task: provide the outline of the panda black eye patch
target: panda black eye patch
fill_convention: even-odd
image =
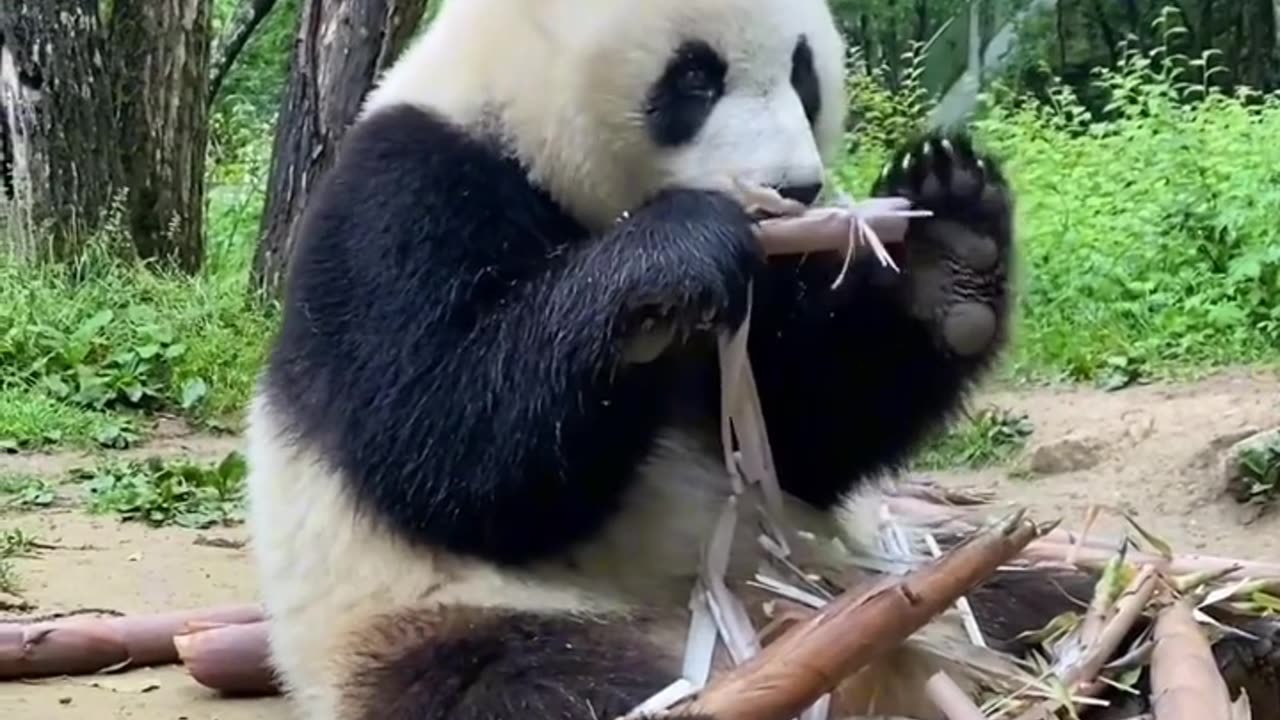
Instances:
[[[801,35],[792,54],[792,66],[790,82],[800,99],[807,118],[811,126],[815,121],[821,109],[821,93],[817,75],[813,60],[812,50],[806,37]]]
[[[678,146],[692,141],[704,124],[718,100],[723,96],[728,65],[724,59],[704,41],[695,40],[682,43],[671,56],[662,74],[651,87],[646,98],[645,115],[648,131],[656,144],[665,147]]]

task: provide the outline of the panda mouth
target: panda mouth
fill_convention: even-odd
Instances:
[[[749,217],[756,222],[760,222],[773,219],[777,219],[788,216],[784,213],[764,208],[753,208],[749,213]]]
[[[734,194],[745,209],[749,217],[758,222],[765,220],[798,215],[803,213],[808,209],[806,205],[795,200],[783,197],[775,187],[745,182],[735,179],[733,184]]]

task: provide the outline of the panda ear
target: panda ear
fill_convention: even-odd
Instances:
[[[790,82],[800,99],[810,125],[815,124],[822,108],[821,88],[814,62],[813,52],[806,35],[801,34],[797,41],[791,60],[792,64]]]

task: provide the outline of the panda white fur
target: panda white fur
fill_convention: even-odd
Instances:
[[[913,225],[896,275],[872,259],[856,262],[842,287],[831,290],[841,257],[761,258],[754,243],[753,220],[728,193],[734,176],[812,203],[840,147],[844,124],[843,46],[825,0],[447,0],[431,25],[379,82],[299,226],[285,294],[283,325],[249,413],[251,537],[270,621],[273,662],[302,716],[311,720],[610,718],[624,712],[678,676],[690,586],[702,547],[728,489],[719,443],[715,333],[740,324],[754,278],[750,352],[792,523],[823,536],[856,531],[867,479],[900,463],[958,404],[1004,342],[1012,232],[1009,195],[996,165],[959,137],[906,143],[875,194],[905,194],[937,215]],[[897,706],[883,697],[878,711],[932,715],[912,685]],[[671,340],[655,358],[629,354],[654,337]],[[903,683],[928,676],[902,655]]]

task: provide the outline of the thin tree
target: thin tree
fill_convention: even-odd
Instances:
[[[254,264],[255,285],[270,296],[276,292],[287,268],[295,223],[317,178],[329,167],[334,151],[348,125],[354,120],[365,96],[379,74],[399,54],[425,15],[428,0],[304,0],[301,7],[301,21],[277,128],[260,237]]]
[[[208,91],[208,101],[211,106],[215,101],[229,73],[250,39],[276,6],[278,0],[242,0],[227,29],[215,44],[211,75]]]

